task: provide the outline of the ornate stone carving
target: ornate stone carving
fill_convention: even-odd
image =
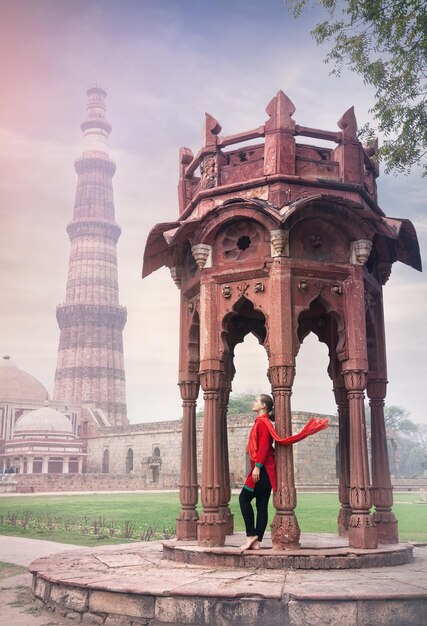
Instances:
[[[218,370],[205,370],[200,372],[200,384],[204,392],[208,393],[213,391],[218,397],[218,392],[221,380],[222,372]]]
[[[387,262],[379,262],[377,266],[379,279],[382,285],[385,285],[389,279],[391,274],[392,268],[392,264]]]
[[[241,261],[255,254],[257,248],[261,239],[260,228],[256,222],[252,220],[239,220],[238,222],[234,222],[226,228],[222,239],[223,253],[223,257],[229,261],[235,260]]]
[[[192,246],[192,253],[195,260],[199,269],[202,270],[206,266],[207,262],[212,250],[211,245],[199,243],[201,244],[196,244]]]
[[[178,288],[179,289],[181,288],[182,280],[182,275],[183,271],[181,266],[174,266],[170,268],[171,277]]]
[[[250,285],[249,283],[242,283],[237,286],[238,293],[239,292],[244,297],[249,289]]]
[[[57,306],[56,315],[59,327],[61,330],[65,328],[80,324],[95,324],[104,325],[116,329],[123,330],[127,317],[127,312],[126,308],[119,305],[112,306],[105,304],[88,304],[65,304]]]
[[[351,247],[351,263],[357,265],[364,265],[368,261],[372,248],[372,241],[367,239],[360,239],[362,240],[353,241]]]
[[[377,305],[377,301],[375,297],[370,293],[367,290],[365,293],[365,311],[369,311],[373,313],[374,313],[375,310]]]
[[[199,384],[197,381],[188,380],[179,382],[180,393],[183,401],[187,401],[193,403],[197,400],[198,393],[199,389]]]
[[[316,249],[322,247],[323,243],[324,243],[322,237],[319,235],[310,235],[308,238],[308,242],[311,247]]]
[[[375,528],[375,522],[372,516],[368,514],[364,515],[360,514],[352,514],[349,521],[349,528]]]
[[[369,379],[367,385],[367,395],[371,401],[379,400],[382,406],[385,396],[386,398],[387,383],[388,381],[384,379]]]
[[[228,285],[224,285],[222,288],[222,294],[224,298],[228,299],[231,297],[232,293],[232,288]]]
[[[280,229],[275,229],[270,232],[271,238],[271,253],[272,257],[276,257],[289,256],[289,234],[287,231]]]
[[[202,189],[207,189],[215,187],[217,184],[217,180],[216,155],[215,153],[209,154],[204,157],[200,164],[201,178],[201,185]]]
[[[344,379],[346,388],[350,392],[363,392],[366,387],[367,381],[367,375],[365,371],[361,370],[348,370],[343,372]]]
[[[331,292],[337,295],[342,295],[342,287],[340,284],[336,283],[333,283],[331,287]]]
[[[298,282],[298,289],[301,291],[307,291],[309,286],[309,284],[307,280],[304,279]]]
[[[297,519],[294,513],[287,514],[286,515],[276,513],[271,526],[273,549],[280,550],[299,548],[300,530]]]
[[[255,293],[259,293],[264,292],[265,288],[263,283],[259,281],[254,283],[254,291]]]
[[[295,375],[295,366],[285,365],[283,366],[270,366],[269,371],[269,378],[271,382],[273,389],[280,388],[290,388],[292,387]]]
[[[350,486],[349,493],[350,498],[350,502],[352,506],[352,509],[363,510],[369,510],[371,503],[371,497],[368,488],[364,487],[360,487]]]

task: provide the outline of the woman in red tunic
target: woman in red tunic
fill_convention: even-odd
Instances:
[[[247,539],[241,550],[259,549],[268,521],[268,504],[272,489],[276,490],[276,475],[273,439],[265,422],[265,417],[272,417],[273,401],[269,395],[261,394],[256,397],[252,405],[252,409],[257,415],[249,436],[248,448],[251,464],[251,470],[239,497],[239,502],[246,529]],[[256,498],[257,518],[255,523],[253,508],[251,502]]]
[[[245,525],[247,538],[245,544],[241,547],[242,551],[250,549],[259,549],[264,535],[268,520],[268,504],[272,489],[276,492],[276,471],[273,440],[282,445],[291,445],[328,427],[328,418],[311,418],[299,433],[283,438],[279,437],[272,424],[273,414],[273,402],[271,396],[264,394],[259,394],[255,399],[252,405],[252,411],[256,412],[257,416],[250,432],[247,449],[251,463],[251,469],[239,497],[240,506]],[[256,498],[257,518],[255,523],[254,513],[251,502]]]

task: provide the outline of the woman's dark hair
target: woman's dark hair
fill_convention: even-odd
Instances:
[[[260,394],[260,402],[266,405],[268,415],[271,421],[274,421],[273,401],[270,395],[264,394]]]

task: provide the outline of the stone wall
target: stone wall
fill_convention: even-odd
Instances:
[[[102,428],[100,434],[87,440],[88,462],[87,471],[96,474],[103,473],[103,458],[107,451],[109,461],[108,474],[123,475],[130,470],[129,455],[132,459],[132,472],[146,487],[157,488],[178,487],[180,473],[181,435],[182,431],[181,420],[133,425],[113,430]],[[329,485],[333,486],[337,485],[336,462],[336,448],[338,441],[338,425],[336,416],[329,416],[330,428],[294,446],[296,483],[302,485]],[[231,484],[237,488],[244,483],[248,470],[248,463],[246,448],[249,432],[254,420],[254,416],[245,414],[228,416],[228,438]],[[294,413],[293,418],[293,431],[298,432],[313,415],[309,413]],[[197,420],[197,455],[199,473],[201,467],[203,422],[202,418]]]
[[[95,491],[127,491],[142,490],[154,487],[151,485],[147,485],[143,476],[139,476],[132,474],[127,475],[97,474],[17,474],[14,478],[14,491],[21,493],[64,492]],[[165,475],[163,478],[163,488],[175,488],[175,478],[171,477],[171,484],[168,485],[168,479]]]

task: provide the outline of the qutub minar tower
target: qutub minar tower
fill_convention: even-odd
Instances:
[[[87,118],[81,125],[84,137],[84,148],[82,156],[74,163],[78,178],[73,218],[67,227],[71,245],[65,303],[57,307],[57,319],[60,330],[60,338],[53,400],[85,405],[102,412],[112,427],[128,425],[126,406],[122,332],[126,321],[126,309],[119,305],[116,244],[122,231],[115,221],[112,179],[116,168],[114,162],[110,159],[108,142],[111,126],[106,117],[105,91],[98,86],[88,89]]]

